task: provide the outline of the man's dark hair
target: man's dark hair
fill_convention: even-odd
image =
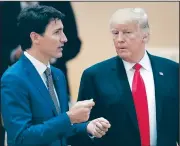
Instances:
[[[19,34],[21,36],[17,36],[20,38],[20,43],[22,50],[26,51],[25,50],[31,47],[32,43],[30,36],[31,31],[32,32],[35,32],[41,35],[43,35],[46,29],[46,28],[50,21],[58,19],[61,20],[63,19],[65,15],[56,9],[52,7],[48,6],[38,5],[34,5],[36,6],[31,6],[26,8],[21,11],[17,19],[18,22],[17,23]]]

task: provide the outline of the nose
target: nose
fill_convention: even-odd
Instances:
[[[63,32],[63,34],[60,40],[62,43],[66,43],[68,40],[65,34]]]
[[[124,42],[125,40],[124,41],[124,37],[123,33],[119,33],[117,39],[118,42]]]

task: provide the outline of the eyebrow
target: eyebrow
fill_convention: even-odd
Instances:
[[[132,31],[132,29],[130,28],[124,28],[120,31]],[[112,29],[111,32],[115,32],[120,30],[114,29]]]
[[[113,29],[110,30],[113,31],[117,31],[119,30]]]
[[[54,32],[61,30],[63,30],[63,28],[57,28],[59,29],[55,29]]]
[[[117,31],[119,30],[113,29],[111,29],[111,32]]]

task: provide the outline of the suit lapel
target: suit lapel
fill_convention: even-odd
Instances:
[[[122,60],[118,57],[116,57],[116,63],[113,65],[112,72],[113,81],[115,81],[114,83],[118,93],[119,93],[119,97],[120,95],[124,101],[123,101],[130,117],[135,127],[138,129],[138,125],[136,115],[134,104],[134,103],[131,91],[128,80],[127,76]]]
[[[47,102],[47,103],[52,110],[55,115],[57,115],[57,112],[52,100],[48,91],[45,85],[40,76],[33,65],[32,64],[25,56],[26,55],[22,55],[21,60],[23,60],[24,64],[24,68],[28,75],[29,79],[32,83],[38,90],[42,96]]]
[[[168,90],[164,87],[166,87],[165,77],[164,76],[166,75],[162,67],[162,66],[155,57],[149,54],[148,54],[150,59],[153,72],[155,88],[155,92],[156,108],[156,115],[157,127],[157,131],[159,130],[162,113],[164,96],[165,97],[166,95],[166,91]]]

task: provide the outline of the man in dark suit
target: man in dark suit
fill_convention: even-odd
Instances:
[[[40,145],[49,146],[68,146],[66,141],[67,137],[80,133],[87,135],[89,134],[98,138],[102,137],[107,131],[110,126],[109,122],[103,118],[98,118],[89,122],[85,122],[88,120],[90,112],[94,104],[93,100],[88,100],[77,102],[68,112],[68,101],[65,77],[61,70],[50,65],[51,58],[60,58],[62,55],[62,49],[67,40],[67,39],[63,31],[64,26],[61,20],[63,19],[64,15],[59,11],[52,7],[36,5],[23,9],[18,18],[18,24],[19,38],[21,47],[24,52],[21,58],[4,73],[1,80],[1,98],[2,116],[5,128],[7,132],[8,141],[7,142],[9,146],[25,146],[29,145],[34,146]]]
[[[49,2],[47,1],[33,2],[27,1],[29,2],[24,1],[26,2],[3,2],[0,7],[0,15],[1,15],[0,19],[0,23],[2,23],[2,25],[0,25],[0,42],[2,43],[0,47],[2,47],[2,52],[3,56],[1,57],[4,68],[7,69],[7,67],[17,61],[22,53],[22,51],[19,46],[19,40],[17,28],[16,23],[16,19],[21,10],[26,7],[36,4],[43,5],[51,6],[55,8],[63,13],[67,16],[62,21],[65,26],[64,31],[69,41],[65,44],[63,52],[63,56],[61,59],[53,60],[51,64],[56,67],[62,70],[65,75],[65,77],[67,81],[67,88],[69,96],[70,96],[70,91],[68,79],[68,70],[66,64],[68,61],[76,57],[80,51],[81,45],[81,41],[78,35],[76,23],[74,13],[72,8],[70,2],[66,1],[62,2],[54,1]]]
[[[90,119],[93,119],[99,116],[106,118],[111,123],[112,127],[102,139],[94,139],[94,142],[90,141],[84,137],[84,141],[78,144],[78,138],[77,136],[73,146],[77,145],[80,146],[86,145],[87,146],[176,146],[179,136],[179,98],[178,100],[179,92],[179,69],[178,64],[170,60],[149,54],[145,49],[145,45],[148,41],[149,37],[149,28],[147,15],[143,9],[139,8],[126,8],[124,9],[120,9],[115,12],[110,20],[110,29],[112,33],[113,39],[117,54],[117,56],[96,64],[84,71],[81,80],[78,101],[85,100],[89,97],[93,98],[96,104],[92,110],[90,115]]]

